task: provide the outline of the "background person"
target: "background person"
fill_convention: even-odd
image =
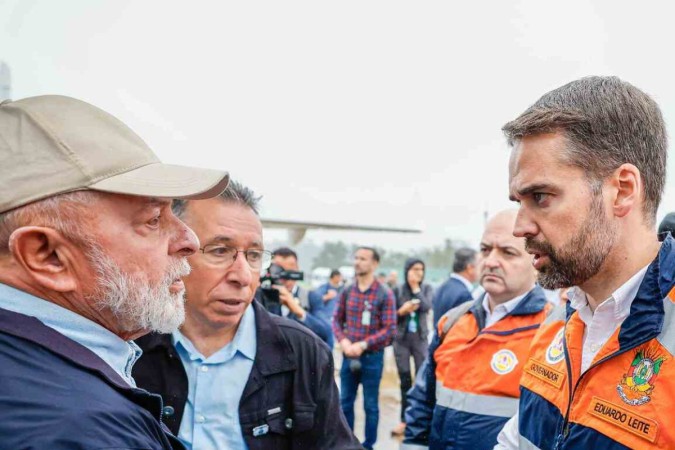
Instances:
[[[422,260],[415,258],[409,258],[404,265],[405,282],[394,290],[397,306],[397,329],[393,344],[395,359],[400,382],[401,398],[401,421],[392,431],[392,435],[403,435],[405,428],[405,420],[404,413],[406,406],[406,396],[408,391],[412,386],[412,375],[410,359],[414,358],[415,372],[419,370],[428,352],[428,324],[427,315],[431,308],[433,289],[430,285],[424,283],[425,266]]]
[[[526,365],[530,344],[536,331],[552,307],[545,299],[543,291],[535,285],[535,272],[531,266],[531,258],[526,251],[524,239],[512,236],[517,211],[502,211],[488,221],[481,240],[478,271],[485,294],[476,300],[470,300],[449,311],[441,319],[430,348],[429,357],[417,377],[415,385],[408,395],[405,436],[401,450],[419,450],[427,448],[434,450],[470,449],[483,450],[491,449],[497,442],[497,435],[507,420],[517,412],[520,376]]]
[[[279,291],[279,297],[281,304],[281,315],[300,322],[311,330],[318,336],[331,348],[333,344],[333,336],[330,321],[323,318],[322,312],[322,308],[310,301],[309,291],[300,285],[294,280],[282,280],[280,285],[273,285],[272,287]],[[298,259],[296,252],[287,247],[281,247],[273,251],[273,258],[272,263],[280,266],[283,270],[292,271],[299,271]]]
[[[379,255],[375,249],[370,247],[361,247],[356,250],[354,263],[356,282],[344,289],[336,308],[333,323],[333,330],[342,350],[344,357],[340,373],[341,389],[340,393],[341,405],[350,428],[354,428],[354,404],[359,384],[363,384],[363,398],[365,414],[365,440],[363,444],[366,449],[372,449],[377,439],[377,432],[379,420],[379,389],[384,363],[384,348],[390,344],[396,329],[396,309],[393,294],[389,288],[382,285],[375,279],[374,274],[379,262]]]
[[[467,301],[472,299],[472,293],[474,289],[473,284],[477,280],[476,259],[477,252],[473,249],[465,247],[459,249],[455,252],[452,273],[449,279],[438,288],[433,299],[433,313],[434,327],[436,327],[439,320],[449,310]]]

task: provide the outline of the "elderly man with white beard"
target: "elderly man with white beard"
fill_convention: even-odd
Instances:
[[[184,320],[184,285],[180,278],[190,272],[186,259],[200,247],[194,233],[170,211],[172,198],[208,198],[219,194],[229,183],[226,172],[166,165],[161,163],[145,143],[119,120],[87,103],[61,96],[44,96],[0,103],[0,311],[0,450],[33,449],[134,449],[163,450],[184,448],[161,422],[162,398],[137,388],[130,372],[141,351],[131,340],[151,331],[171,332]]]

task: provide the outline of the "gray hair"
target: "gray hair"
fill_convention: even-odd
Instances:
[[[642,176],[645,200],[643,211],[648,222],[653,225],[665,184],[667,155],[667,137],[664,121],[657,103],[649,96],[632,85],[616,77],[595,77],[579,79],[547,93],[517,118],[504,126],[503,130],[511,147],[523,137],[550,132],[561,132],[569,144],[564,156],[565,162],[582,169],[597,193],[603,180],[624,163],[630,163],[638,168]]]
[[[0,214],[0,254],[7,253],[9,249],[9,240],[11,235],[15,230],[24,226],[40,226],[52,228],[56,230],[73,241],[82,244],[87,244],[90,234],[86,232],[79,217],[86,213],[84,207],[92,204],[96,201],[98,193],[90,190],[83,190],[56,195]]]
[[[260,196],[256,196],[253,190],[234,180],[230,180],[227,187],[217,198],[218,198],[227,203],[232,203],[242,205],[248,207],[257,215],[259,214],[259,202],[261,198]],[[172,211],[179,219],[184,219],[187,209],[187,205],[190,200],[177,199],[172,202]]]
[[[454,255],[454,260],[452,269],[454,273],[459,273],[467,269],[468,266],[475,263],[476,255],[477,253],[475,249],[464,247],[457,250]]]

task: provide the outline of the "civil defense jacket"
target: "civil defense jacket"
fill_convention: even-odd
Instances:
[[[601,349],[587,371],[580,374],[584,330],[585,326],[575,311],[571,308],[552,314],[542,326],[533,341],[531,354],[526,362],[521,385],[519,416],[520,449],[671,449],[675,448],[675,283],[675,240],[669,236],[664,242],[657,257],[648,268],[631,307],[629,315]]]
[[[519,381],[528,353],[532,338],[552,307],[547,302],[541,288],[535,287],[521,301],[511,313],[489,327],[485,327],[485,312],[482,306],[482,298],[472,302],[470,309],[459,318],[440,341],[445,320],[452,316],[453,309],[441,320],[430,349],[429,357],[418,374],[415,385],[408,395],[408,407],[405,414],[407,426],[401,450],[423,449],[442,450],[455,449],[490,450],[496,443],[497,435],[507,420],[517,412],[519,392]]]

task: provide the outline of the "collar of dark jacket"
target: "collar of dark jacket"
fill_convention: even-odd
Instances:
[[[161,396],[131,386],[104,361],[89,349],[54,330],[33,317],[5,310],[0,308],[0,332],[15,336],[37,344],[62,357],[84,370],[96,373],[101,378],[123,395],[152,414],[161,423],[161,414],[163,403]]]

